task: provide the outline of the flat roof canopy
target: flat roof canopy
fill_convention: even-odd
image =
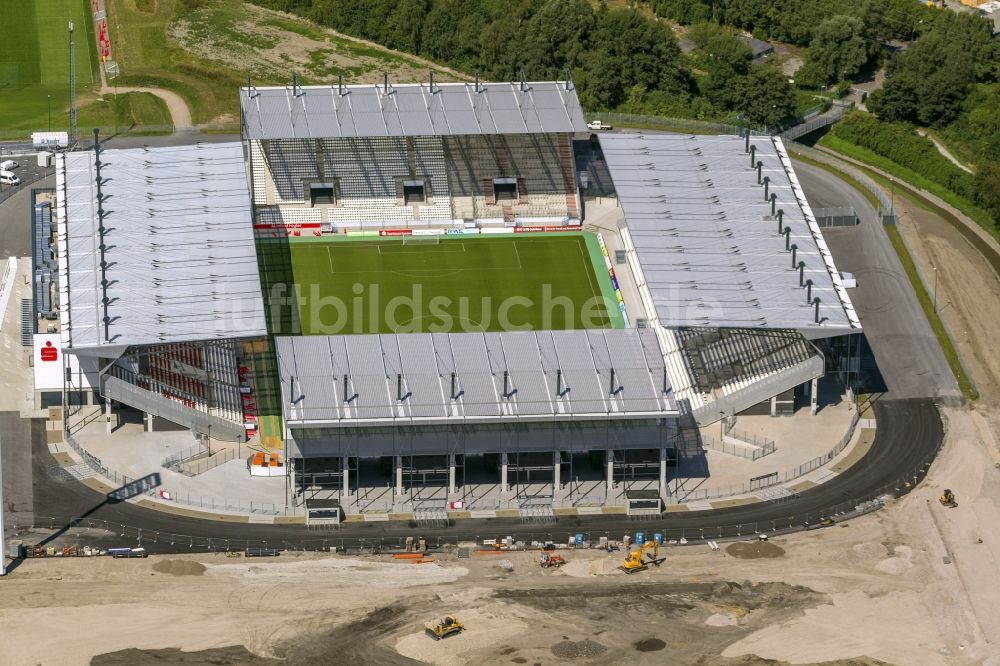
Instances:
[[[119,348],[126,345],[259,336],[266,333],[242,144],[233,142],[150,149],[101,150],[99,170],[94,150],[58,155],[57,187],[62,285],[61,305],[71,348]]]
[[[284,417],[289,427],[318,427],[512,421],[532,419],[554,420],[643,418],[676,415],[676,405],[666,378],[661,352],[654,331],[647,329],[526,332],[278,337],[276,343]]]
[[[575,89],[571,82],[531,82],[527,83],[479,83],[478,88],[472,83],[415,84],[375,85],[272,87],[241,87],[240,97],[244,139],[296,139],[358,137],[547,133],[571,133],[588,131]]]
[[[753,137],[750,143],[755,147],[754,162],[761,162],[761,179],[768,178],[768,195],[776,194],[775,209],[782,212],[780,226],[758,180],[743,138],[732,136],[702,136],[671,134],[602,134],[599,141],[624,213],[625,223],[661,326],[799,329],[806,337],[825,337],[860,328],[860,323],[779,138]],[[819,322],[813,302],[806,302],[808,296],[819,299]],[[811,293],[804,285],[811,280]]]

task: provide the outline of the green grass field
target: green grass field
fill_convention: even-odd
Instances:
[[[260,241],[259,258],[273,334],[329,334],[541,330],[622,327],[623,323],[595,237],[588,233],[484,237],[444,238],[433,244],[405,242],[397,239],[369,239],[326,241]],[[282,291],[287,284],[295,284],[294,305],[274,307],[288,296]]]
[[[75,27],[75,59],[78,95],[84,95],[93,89],[99,77],[94,30],[89,0],[26,0],[3,3],[3,16],[0,20],[0,43],[4,44],[0,56],[0,130],[30,129],[46,130],[50,95],[54,129],[63,126],[68,116],[69,47],[68,22],[73,19]]]

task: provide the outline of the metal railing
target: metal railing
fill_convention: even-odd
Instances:
[[[716,422],[722,418],[737,413],[794,387],[812,380],[823,375],[823,357],[813,356],[807,360],[756,381],[750,385],[726,395],[717,396],[711,401],[691,411],[699,425],[706,425]]]
[[[736,496],[748,494],[761,488],[782,484],[795,480],[821,467],[832,460],[844,450],[853,437],[857,425],[861,417],[860,409],[856,405],[847,430],[835,446],[825,453],[784,472],[776,472],[768,476],[766,483],[759,481],[748,481],[738,485],[733,484],[715,489],[702,489],[696,488],[689,490],[681,489],[674,492],[676,503],[683,503]]]
[[[540,531],[504,529],[524,551],[539,543],[569,544],[580,533],[585,543],[596,548],[602,539],[617,540],[639,528],[648,535],[659,533],[667,543],[703,544],[706,540],[727,541],[764,534],[776,535],[823,527],[828,520],[838,522],[867,514],[883,507],[887,498],[900,498],[921,483],[940,448],[905,470],[890,483],[821,509],[797,513],[793,511],[779,518],[739,523],[713,523],[711,512],[698,512],[706,517],[703,526],[672,527],[666,518],[659,516],[630,528],[631,522],[623,520],[621,530],[554,529]],[[405,549],[406,536],[363,537],[355,536],[331,536],[300,539],[275,537],[238,539],[190,535],[152,530],[101,519],[35,517],[31,524],[13,525],[15,534],[20,535],[30,529],[64,530],[63,541],[94,542],[94,534],[83,530],[103,530],[112,535],[103,537],[101,542],[142,545],[152,552],[178,552],[182,550],[210,552],[242,551],[253,548],[268,548],[289,551],[336,551],[354,554],[379,553]],[[447,545],[473,541],[480,543],[497,535],[488,525],[471,524],[467,529],[449,521],[451,534],[427,537],[429,548],[440,549]],[[401,533],[408,531],[412,537],[413,530],[400,528]]]
[[[196,476],[227,462],[234,460],[237,456],[236,450],[231,448],[226,448],[212,455],[197,459],[180,462],[177,466],[176,471],[187,476]]]
[[[738,440],[740,442],[729,442],[724,439],[720,440],[710,437],[701,437],[701,443],[705,448],[731,455],[746,458],[754,461],[776,452],[776,445],[774,441],[759,438],[755,435],[751,436],[745,435],[741,436],[728,433],[726,438]]]
[[[203,443],[199,442],[194,445],[186,448],[177,453],[167,457],[160,464],[167,469],[175,470],[181,463],[200,456],[206,455],[208,449]]]
[[[282,515],[286,513],[284,507],[274,502],[251,500],[240,498],[218,498],[177,492],[162,486],[144,491],[144,495],[173,503],[215,511],[222,511],[271,515]],[[71,434],[64,432],[64,439],[81,457],[86,465],[98,475],[105,478],[117,487],[122,487],[137,479],[108,467],[98,458],[82,447]],[[235,457],[235,453],[232,448],[227,450]]]
[[[16,172],[21,181],[20,185],[0,185],[0,204],[19,192],[24,190],[30,185],[36,182],[54,174],[55,172],[54,168],[48,167],[39,172],[26,172],[20,171]]]

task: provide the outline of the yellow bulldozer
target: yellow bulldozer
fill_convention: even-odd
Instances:
[[[945,489],[942,494],[939,498],[939,501],[943,506],[951,508],[957,507],[957,502],[954,493],[949,489]]]
[[[626,574],[630,574],[647,569],[649,565],[659,566],[666,558],[658,558],[658,550],[659,546],[656,541],[649,541],[636,550],[629,551],[621,568]],[[649,559],[643,559],[645,554]]]
[[[425,625],[426,633],[436,640],[440,640],[460,633],[465,630],[465,625],[458,620],[455,616],[447,615],[437,623]]]

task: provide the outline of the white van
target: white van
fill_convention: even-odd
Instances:
[[[8,160],[0,162],[0,171],[11,171],[19,166],[19,163],[13,160]]]
[[[0,184],[11,185],[19,185],[21,182],[17,176],[11,172],[5,171],[0,171]]]

